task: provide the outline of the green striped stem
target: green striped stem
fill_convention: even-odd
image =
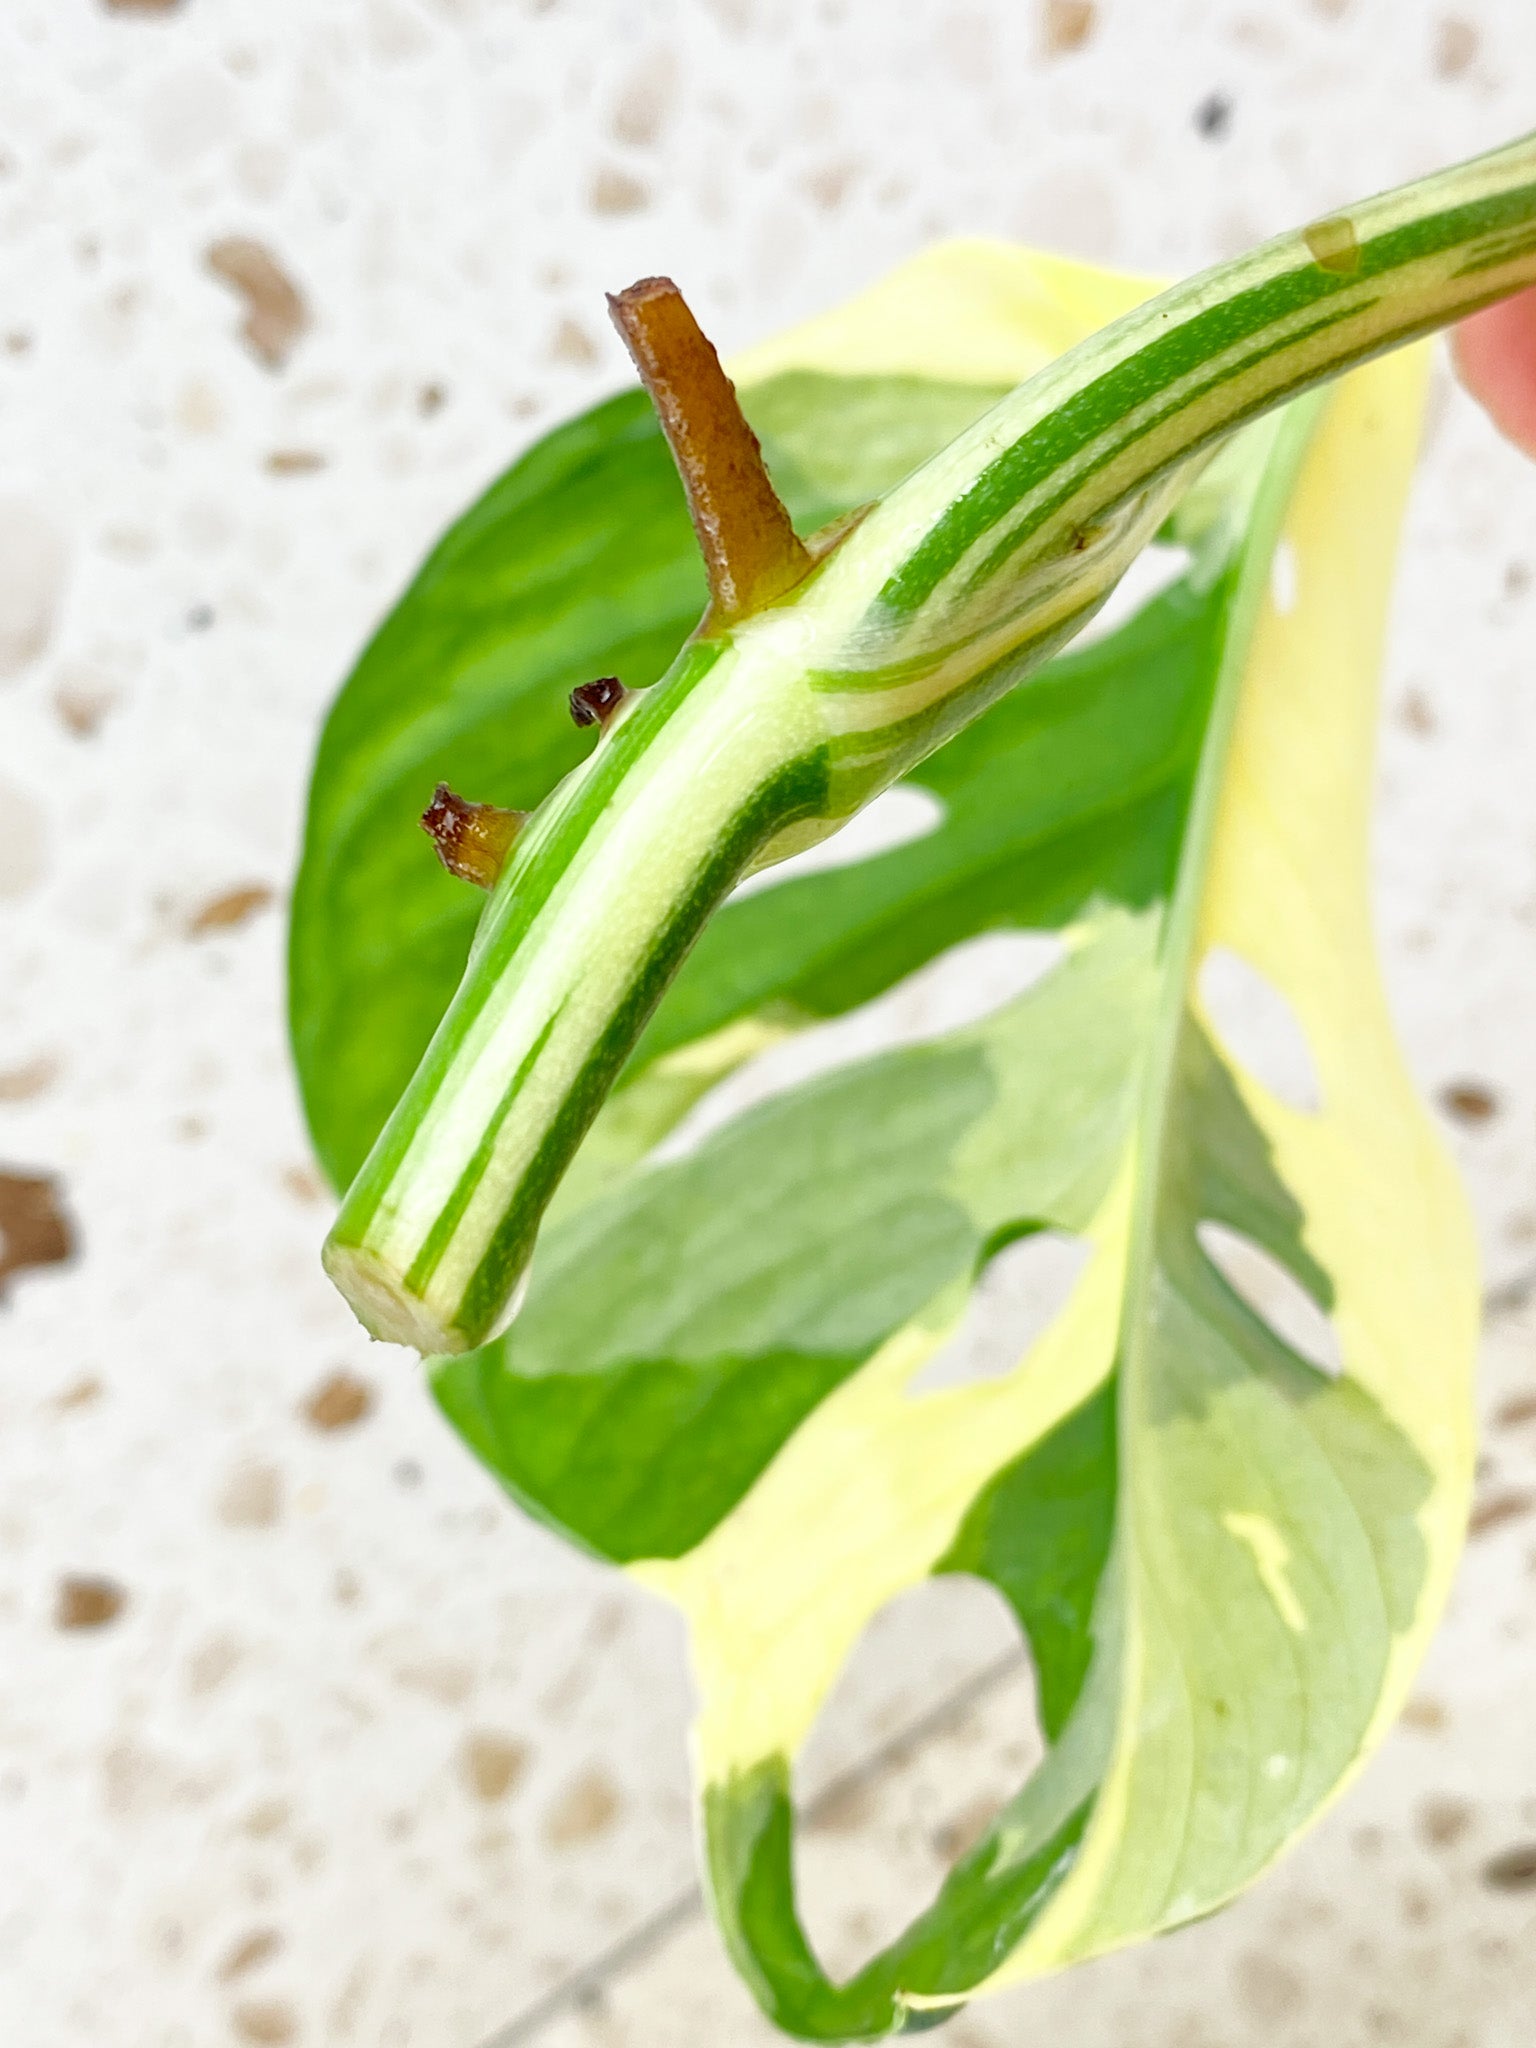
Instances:
[[[1536,281],[1536,136],[1292,234],[1164,293],[1056,360],[885,497],[785,600],[717,635],[693,640],[658,684],[634,696],[522,835],[489,900],[464,979],[418,1070],[347,1196],[325,1251],[326,1268],[373,1334],[434,1354],[469,1350],[506,1327],[545,1204],[665,987],[710,914],[742,875],[822,838],[1055,651],[1094,614],[1211,452],[1239,426],[1339,372]]]

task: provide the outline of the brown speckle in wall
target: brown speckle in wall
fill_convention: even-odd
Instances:
[[[1235,1987],[1240,2001],[1259,2021],[1271,2025],[1297,2009],[1306,1997],[1306,1983],[1283,1957],[1261,1950],[1251,1950],[1237,1957],[1234,1967]]]
[[[268,369],[282,369],[297,341],[308,326],[310,317],[302,294],[271,252],[262,243],[247,237],[231,235],[210,245],[205,258],[209,271],[240,294],[246,309],[241,332],[255,355]]]
[[[1504,1401],[1495,1412],[1493,1419],[1495,1427],[1501,1429],[1517,1428],[1536,1421],[1536,1392],[1515,1395]]]
[[[1420,1886],[1410,1885],[1404,1888],[1401,1897],[1401,1910],[1405,1922],[1412,1926],[1425,1926],[1433,1916],[1434,1904],[1432,1896]]]
[[[123,1588],[113,1580],[100,1575],[65,1575],[58,1583],[55,1608],[55,1624],[60,1630],[71,1631],[95,1630],[111,1624],[123,1611],[127,1597]]]
[[[649,194],[645,185],[631,174],[615,167],[600,167],[593,178],[589,191],[589,201],[593,211],[601,215],[628,215],[642,210],[649,204]]]
[[[1439,1099],[1446,1113],[1462,1123],[1474,1125],[1488,1122],[1497,1114],[1498,1100],[1492,1089],[1480,1082],[1469,1080],[1452,1082],[1441,1089]]]
[[[807,1819],[808,1827],[818,1832],[837,1835],[855,1833],[868,1824],[878,1807],[870,1785],[865,1779],[855,1778],[833,1790],[829,1796],[817,1800]],[[950,1823],[935,1831],[934,1842],[936,1853],[950,1861],[942,1840]]]
[[[187,937],[201,937],[216,932],[239,928],[272,903],[275,893],[268,884],[252,883],[225,890],[205,903],[188,917],[185,927]]]
[[[259,1802],[250,1809],[243,1824],[244,1832],[255,1839],[267,1839],[279,1833],[292,1816],[288,1802],[278,1798],[269,1798]]]
[[[676,65],[667,51],[657,51],[638,63],[621,87],[613,112],[613,133],[622,142],[635,148],[650,148],[656,143],[669,116],[676,92]]]
[[[58,1202],[56,1180],[51,1176],[0,1171],[0,1300],[4,1299],[9,1278],[25,1271],[70,1260],[75,1250],[72,1229]]]
[[[76,670],[61,678],[54,691],[54,707],[62,724],[73,738],[90,739],[94,737],[117,700],[117,693],[109,684],[95,680],[87,670]]]
[[[504,1798],[514,1787],[524,1772],[528,1758],[527,1745],[515,1739],[489,1731],[475,1731],[466,1736],[461,1748],[459,1760],[462,1777],[472,1794],[481,1801],[492,1803]]]
[[[364,1420],[372,1410],[375,1400],[374,1390],[369,1383],[344,1370],[338,1370],[321,1382],[302,1404],[301,1412],[308,1423],[317,1430],[328,1432],[347,1428]]]
[[[1487,1495],[1474,1506],[1468,1525],[1469,1536],[1475,1539],[1517,1520],[1522,1519],[1536,1509],[1536,1494],[1521,1490],[1511,1489]]]
[[[1422,736],[1432,735],[1437,730],[1437,723],[1432,706],[1422,690],[1410,689],[1404,697],[1401,710],[1401,722],[1409,730]]]
[[[1470,22],[1460,17],[1446,17],[1437,24],[1433,40],[1432,59],[1435,72],[1441,79],[1454,80],[1464,75],[1478,56],[1480,40],[1477,28]]]
[[[474,1669],[466,1661],[449,1657],[425,1656],[399,1664],[393,1674],[396,1684],[406,1690],[418,1693],[446,1707],[460,1706],[469,1698],[474,1686]]]
[[[804,188],[815,204],[824,211],[833,212],[841,205],[858,173],[858,164],[845,160],[823,165],[807,173],[803,180]]]
[[[1097,10],[1092,0],[1045,0],[1042,25],[1042,39],[1047,55],[1056,56],[1068,54],[1084,48],[1095,31]]]
[[[1510,1892],[1536,1890],[1536,1841],[1512,1846],[1488,1859],[1482,1870],[1483,1882],[1492,1889]]]
[[[85,1375],[73,1381],[54,1397],[52,1405],[58,1413],[65,1413],[91,1406],[101,1399],[105,1391],[101,1380],[93,1375]]]
[[[44,653],[52,638],[67,579],[68,549],[42,506],[28,500],[7,499],[0,500],[0,679],[19,673]]]
[[[1466,1800],[1449,1794],[1428,1797],[1421,1803],[1418,1813],[1418,1827],[1421,1838],[1430,1847],[1436,1849],[1450,1849],[1463,1839],[1473,1823],[1474,1810]]]
[[[35,1099],[46,1091],[58,1077],[59,1063],[52,1055],[41,1054],[13,1068],[0,1071],[0,1103],[17,1103]]]
[[[327,467],[328,458],[318,450],[299,448],[281,448],[273,451],[266,456],[264,465],[268,473],[277,476],[298,476],[315,474]]]
[[[10,782],[0,781],[0,899],[18,899],[32,892],[44,878],[48,864],[49,814],[24,791]]]
[[[262,1463],[249,1463],[236,1468],[227,1479],[217,1499],[215,1511],[220,1521],[232,1528],[261,1529],[275,1526],[280,1517],[282,1502],[281,1476],[275,1467]]]
[[[1449,1717],[1443,1703],[1425,1694],[1410,1700],[1404,1709],[1401,1717],[1402,1725],[1419,1733],[1430,1734],[1442,1732],[1449,1724]]]
[[[282,1169],[280,1179],[285,1190],[297,1200],[308,1205],[324,1201],[327,1192],[325,1184],[313,1168],[301,1164]]]
[[[219,1968],[218,1975],[221,1981],[230,1982],[260,1967],[278,1954],[283,1946],[282,1936],[277,1930],[269,1928],[255,1929],[236,1943]]]
[[[276,2000],[246,2001],[237,2006],[231,2014],[232,2025],[238,2038],[259,2048],[285,2048],[297,2038],[297,2019],[290,2005]]]
[[[238,1667],[244,1655],[240,1644],[230,1636],[216,1636],[203,1643],[189,1657],[187,1668],[187,1691],[192,1696],[203,1696],[217,1689]]]
[[[543,1831],[546,1841],[555,1847],[571,1846],[588,1841],[602,1834],[610,1827],[620,1811],[621,1797],[607,1776],[597,1769],[590,1769],[573,1780],[545,1817]]]
[[[948,1865],[963,1860],[980,1842],[997,1816],[998,1804],[996,1797],[984,1796],[972,1801],[938,1827],[932,1835],[931,1842],[935,1854]]]
[[[551,358],[558,363],[580,368],[592,367],[599,359],[599,352],[596,344],[584,328],[574,320],[568,317],[561,320],[555,332],[550,349]]]

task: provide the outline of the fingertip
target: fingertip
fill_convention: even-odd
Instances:
[[[1456,328],[1452,341],[1453,358],[1458,375],[1472,396],[1484,407],[1501,433],[1530,456],[1536,457],[1536,292],[1535,288],[1476,314]]]

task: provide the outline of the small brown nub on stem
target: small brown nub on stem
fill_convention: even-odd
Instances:
[[[617,677],[602,677],[578,686],[571,693],[569,701],[570,712],[575,725],[583,727],[593,725],[605,726],[629,694]]]
[[[488,804],[467,802],[441,781],[419,823],[432,839],[440,861],[452,875],[487,890],[495,883],[511,846],[529,813]]]
[[[758,443],[711,343],[700,329],[677,286],[667,277],[644,278],[608,300],[611,317],[627,346],[653,404],[682,479],[694,528],[704,559],[715,621],[728,625],[777,600],[805,576],[813,564],[770,480]]]

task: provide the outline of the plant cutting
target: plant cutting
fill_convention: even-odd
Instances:
[[[1365,837],[1379,643],[1426,373],[1419,337],[1536,280],[1536,140],[1337,214],[1171,290],[990,244],[953,244],[722,373],[674,287],[650,279],[613,303],[645,384],[548,436],[448,536],[357,666],[321,741],[292,930],[293,1041],[319,1155],[344,1195],[325,1263],[369,1330],[426,1354],[443,1410],[527,1510],[681,1605],[703,1694],[696,1750],[710,1891],[730,1951],[768,2013],[805,2038],[863,2039],[931,2022],[971,1996],[1203,1916],[1240,1891],[1337,1794],[1393,1719],[1443,1600],[1467,1511],[1476,1270],[1465,1206],[1397,1058],[1371,952]],[[791,1762],[863,1627],[896,1593],[943,1572],[980,1576],[1008,1601],[1033,1657],[1047,1756],[905,1934],[841,1984],[820,1966],[795,1912]],[[786,1089],[688,1148],[655,1151],[711,1088],[762,1050],[861,1005],[980,932],[1056,933],[1060,964],[980,1020]],[[916,1384],[1006,1247],[1049,1230],[1080,1239],[1088,1260],[1060,1316],[1004,1376],[929,1392]],[[1207,962],[1225,950],[1267,979],[1305,1035],[1318,1101],[1287,1102],[1226,1043],[1201,989]],[[926,791],[939,822],[887,852],[739,895],[740,881],[818,843],[898,782]],[[1223,1230],[1260,1249],[1333,1320],[1338,1368],[1309,1359],[1231,1280],[1213,1246]],[[1175,579],[1112,633],[1071,646],[1148,543],[1179,550]],[[425,822],[454,879],[429,865],[410,821],[438,784]]]

